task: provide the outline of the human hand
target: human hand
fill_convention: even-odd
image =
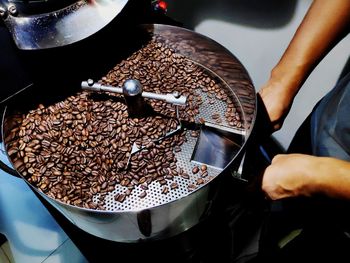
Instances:
[[[270,199],[275,200],[291,197],[305,196],[309,196],[316,192],[317,180],[319,165],[319,161],[317,157],[301,154],[284,154],[282,155],[276,155],[273,159],[271,165],[267,167],[263,175],[262,188],[265,193]]]
[[[319,157],[302,154],[286,154],[282,155],[276,155],[273,159],[271,165],[267,167],[263,175],[262,184],[262,189],[270,199],[275,200],[291,197],[298,197],[302,196],[307,197],[316,195],[324,195],[332,198],[350,200],[350,162],[330,157]]]
[[[270,80],[260,89],[259,94],[261,97],[265,106],[267,113],[268,113],[273,131],[277,131],[282,127],[284,120],[289,112],[293,101],[294,96],[287,92],[284,88],[282,83],[277,82]]]

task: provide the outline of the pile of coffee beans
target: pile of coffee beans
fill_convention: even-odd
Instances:
[[[179,186],[173,179],[177,176],[190,177],[177,164],[175,153],[181,151],[181,146],[186,140],[186,129],[158,142],[154,142],[176,128],[179,124],[173,105],[158,100],[146,100],[153,110],[152,114],[138,118],[129,118],[126,105],[121,95],[109,93],[107,97],[83,91],[52,105],[40,105],[22,116],[18,124],[10,133],[6,140],[8,153],[17,171],[42,192],[55,199],[71,205],[92,209],[105,209],[103,198],[119,184],[126,190],[115,195],[115,201],[123,202],[136,186],[141,186],[144,191],[138,198],[146,198],[149,183],[156,182],[162,187],[162,194],[166,194]],[[188,104],[180,109],[180,117],[184,120],[193,121],[199,112],[199,105],[203,103],[201,97],[196,93],[198,89],[226,102],[228,106],[225,116],[230,124],[237,127],[241,126],[240,118],[231,99],[219,85],[218,81],[212,78],[201,67],[175,52],[158,39],[154,39],[145,46],[117,65],[101,79],[100,83],[117,86],[122,85],[125,80],[132,78],[140,81],[145,91],[164,93],[176,91],[188,97]],[[207,167],[195,167],[191,174],[201,174],[197,181],[198,185],[205,183],[203,179],[208,175]],[[145,146],[143,150],[131,155],[130,154],[134,142],[140,147]],[[93,196],[100,195],[100,201],[93,201]]]

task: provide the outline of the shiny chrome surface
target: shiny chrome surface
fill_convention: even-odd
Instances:
[[[222,176],[229,176],[225,171],[232,169],[233,165],[242,161],[238,158],[244,151],[244,147],[254,125],[256,110],[256,103],[255,90],[246,71],[240,62],[228,51],[218,43],[206,37],[186,29],[163,25],[147,25],[143,28],[152,36],[160,35],[169,41],[174,49],[192,61],[205,66],[208,70],[214,73],[225,83],[225,87],[235,95],[242,118],[242,127],[238,129],[229,136],[225,132],[231,132],[216,126],[208,127],[209,131],[204,134],[202,143],[193,138],[192,143],[196,146],[182,152],[186,157],[184,162],[179,158],[179,165],[190,171],[196,163],[208,163],[208,173],[213,175],[213,179],[207,183],[190,192],[185,189],[178,193],[169,192],[169,196],[161,200],[160,188],[150,186],[150,193],[143,199],[137,198],[130,204],[127,199],[122,203],[113,201],[113,193],[106,200],[106,211],[87,209],[65,204],[47,196],[32,186],[37,191],[73,223],[78,227],[89,233],[105,239],[121,242],[137,242],[143,240],[150,240],[167,238],[182,232],[196,224],[210,213],[210,208],[215,199]],[[2,126],[4,139],[14,126],[12,113],[18,110],[18,102],[9,106],[9,111],[5,113],[5,117]],[[232,144],[233,137],[239,137],[240,145]],[[216,105],[216,109],[224,113],[224,105]],[[221,133],[211,132],[211,128],[219,129]],[[28,103],[28,95],[23,98]],[[210,107],[203,103],[203,108]],[[137,197],[137,188],[134,193]],[[189,180],[195,180],[195,176]]]
[[[67,45],[83,39],[95,33],[101,29],[114,19],[125,6],[128,0],[97,0],[91,1],[85,0],[81,0],[65,8],[55,11],[43,14],[23,15],[14,11],[14,5],[13,3],[2,6],[4,10],[8,9],[7,16],[3,15],[4,22],[11,33],[18,48],[25,50],[39,49],[43,49]]]
[[[140,113],[142,113],[146,111],[146,107],[147,105],[142,96],[143,87],[142,87],[141,83],[137,80],[132,79],[128,79],[123,83],[122,88],[122,93],[124,97],[125,101],[127,105],[127,110],[130,117],[136,117],[140,116]]]
[[[221,129],[208,126],[203,126],[192,155],[192,160],[199,163],[204,163],[211,167],[215,167],[219,169],[224,169],[235,157],[241,148],[244,141],[244,136],[240,134],[230,132]]]
[[[126,96],[133,96],[140,95],[145,98],[160,100],[176,105],[186,105],[187,97],[179,94],[177,92],[165,94],[161,94],[152,92],[147,92],[143,91],[143,87],[138,80],[132,79],[127,80],[122,87],[116,87],[93,82],[90,78],[88,81],[82,81],[81,86],[83,90],[88,90],[98,92],[104,91],[105,92],[110,92],[114,93],[123,94]]]
[[[209,184],[205,187],[184,198],[179,199],[168,204],[147,209],[123,212],[110,212],[81,209],[56,202],[42,193],[39,193],[76,226],[89,233],[98,237],[113,241],[133,243],[143,241],[165,239],[187,230],[198,223],[210,213],[210,208],[215,197],[218,181],[213,184]]]

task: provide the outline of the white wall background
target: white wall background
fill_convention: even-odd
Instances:
[[[248,71],[257,91],[267,80],[273,67],[278,61],[310,5],[313,0],[203,0],[168,0],[168,15],[173,18],[183,23],[185,27],[192,29],[215,40],[230,50],[242,63]],[[350,53],[350,36],[348,36],[337,45],[317,67],[306,82],[295,99],[293,106],[281,130],[273,135],[283,147],[287,148],[296,130],[310,112],[315,104],[335,83]]]

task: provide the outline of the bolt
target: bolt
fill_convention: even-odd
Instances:
[[[174,97],[176,98],[180,98],[180,93],[178,91],[174,91],[173,94]]]
[[[93,86],[94,82],[94,80],[92,79],[88,79],[87,82],[89,86]]]
[[[14,4],[10,4],[8,7],[8,10],[11,15],[16,16],[18,14],[16,6]]]
[[[125,81],[122,88],[123,88],[123,91],[124,95],[128,96],[132,96],[141,95],[143,90],[142,84],[137,80],[133,79],[129,79]]]
[[[1,6],[0,7],[0,17],[4,19],[7,17],[7,13],[8,14],[6,9]]]

